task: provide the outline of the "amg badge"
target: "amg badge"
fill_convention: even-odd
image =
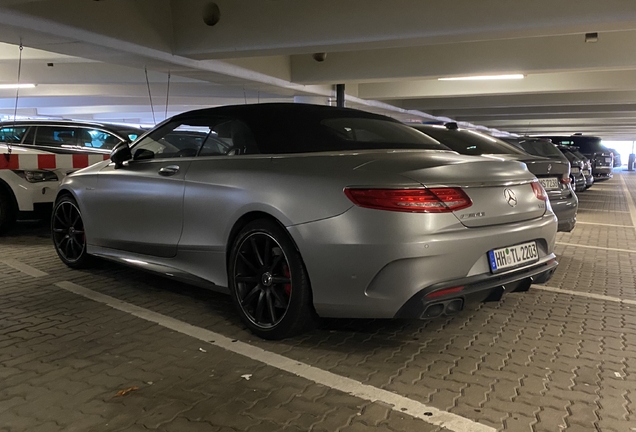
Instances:
[[[479,212],[477,213],[472,213],[462,214],[460,218],[460,219],[464,219],[481,217],[485,216],[485,212]]]

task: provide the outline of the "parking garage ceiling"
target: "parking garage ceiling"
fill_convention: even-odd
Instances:
[[[152,121],[147,84],[151,89],[156,120],[187,109],[231,103],[301,100],[319,102],[334,96],[333,84],[345,82],[350,105],[385,112],[403,119],[449,118],[517,133],[591,133],[614,139],[636,139],[636,5],[633,1],[547,0],[448,0],[444,2],[416,0],[216,0],[220,14],[215,17],[209,0],[0,0],[0,75],[0,84],[17,81],[18,44],[24,44],[21,82],[37,83],[37,87],[20,90],[19,114],[144,122]],[[441,77],[523,73],[524,79],[500,81],[438,81]],[[15,90],[0,89],[0,114],[13,115]],[[314,53],[327,53],[323,62],[315,61]],[[212,27],[203,18],[219,18]]]

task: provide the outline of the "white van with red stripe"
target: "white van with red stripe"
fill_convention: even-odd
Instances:
[[[66,121],[31,120],[27,121],[0,122],[0,233],[6,232],[18,219],[30,219],[47,217],[52,207],[59,184],[68,173],[108,159],[112,148],[122,142],[130,142],[146,131],[138,128],[85,122]]]

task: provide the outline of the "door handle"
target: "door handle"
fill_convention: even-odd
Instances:
[[[171,176],[177,174],[179,171],[179,166],[177,165],[172,165],[164,167],[163,167],[159,169],[158,173],[163,176]]]

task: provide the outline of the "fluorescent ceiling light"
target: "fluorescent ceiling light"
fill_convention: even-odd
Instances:
[[[492,75],[472,76],[456,77],[452,77],[438,78],[438,80],[443,81],[469,81],[474,80],[478,81],[485,80],[509,80],[522,79],[526,76],[522,74],[507,74],[503,75]]]
[[[36,84],[29,83],[25,84],[0,84],[0,89],[16,89],[29,88],[33,88],[37,85]]]

